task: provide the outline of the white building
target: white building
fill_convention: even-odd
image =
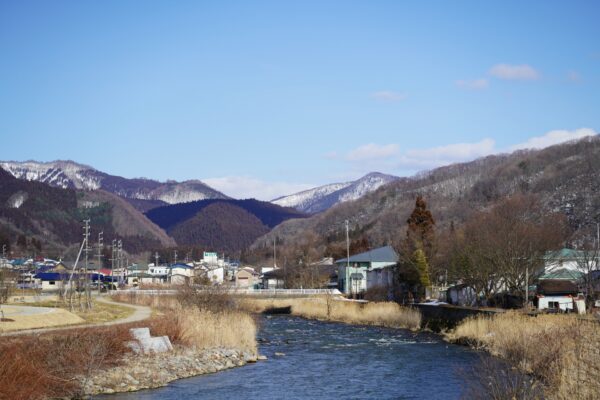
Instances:
[[[207,271],[207,276],[211,283],[221,284],[224,282],[225,274],[225,269],[222,267],[217,267]]]
[[[148,272],[150,275],[157,276],[164,276],[168,275],[169,271],[169,266],[165,265],[159,265],[157,266],[153,264],[149,264],[148,267]]]

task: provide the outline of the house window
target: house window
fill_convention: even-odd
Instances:
[[[548,302],[548,307],[554,309],[560,308],[559,307],[559,302],[557,301],[552,301]]]
[[[49,285],[55,285],[55,281],[49,281]]]

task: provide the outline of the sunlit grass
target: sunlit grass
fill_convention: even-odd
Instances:
[[[421,322],[421,313],[417,310],[405,307],[392,302],[375,302],[363,303],[339,300],[332,297],[323,296],[316,298],[262,299],[253,299],[247,298],[240,300],[242,307],[253,312],[263,312],[268,309],[290,307],[293,315],[314,319],[335,321],[353,324],[373,325],[398,328],[419,329]]]

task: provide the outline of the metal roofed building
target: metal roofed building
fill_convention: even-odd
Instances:
[[[385,246],[334,261],[338,267],[338,286],[339,290],[346,294],[351,294],[360,293],[377,286],[388,286],[392,284],[393,274],[391,268],[397,264],[398,260],[398,255],[391,246]]]

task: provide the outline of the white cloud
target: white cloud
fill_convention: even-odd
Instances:
[[[478,78],[480,79],[466,80],[460,80],[456,81],[456,85],[459,87],[467,89],[476,90],[481,90],[486,89],[489,85],[489,83],[487,79],[483,78]]]
[[[269,182],[246,176],[227,176],[222,177],[203,179],[202,181],[208,185],[218,190],[231,197],[240,199],[247,198],[255,198],[261,200],[269,201],[278,197],[305,190],[314,187],[314,184],[291,183],[285,182]]]
[[[398,165],[399,167],[415,169],[427,169],[458,162],[468,161],[480,157],[495,153],[495,140],[487,138],[478,142],[472,143],[459,143],[423,149],[417,149],[409,150],[401,156]]]
[[[401,93],[388,90],[384,90],[382,91],[378,91],[371,94],[371,97],[376,100],[384,102],[396,102],[404,100],[407,98],[406,94]]]
[[[397,154],[399,150],[399,146],[396,144],[379,145],[374,143],[370,143],[365,145],[357,147],[346,154],[346,159],[349,161],[361,161],[381,159],[388,158]]]
[[[361,146],[346,154],[345,160],[349,165],[354,174],[362,174],[376,170],[379,171],[399,174],[408,174],[460,162],[466,162],[489,155],[529,148],[534,149],[540,149],[560,143],[599,134],[594,130],[587,127],[573,130],[555,130],[538,137],[533,137],[522,143],[504,148],[498,148],[494,139],[486,138],[476,142],[456,143],[446,145],[420,149],[409,149],[401,152],[398,144],[379,145],[372,143]]]
[[[539,72],[532,67],[525,64],[519,65],[501,64],[497,64],[490,69],[489,74],[494,77],[501,79],[508,80],[537,80],[540,76]]]
[[[589,136],[593,136],[599,133],[590,128],[579,128],[581,129],[570,130],[556,130],[550,131],[543,135],[531,138],[525,142],[512,146],[508,149],[512,151],[520,149],[540,149],[564,142],[583,138]]]

